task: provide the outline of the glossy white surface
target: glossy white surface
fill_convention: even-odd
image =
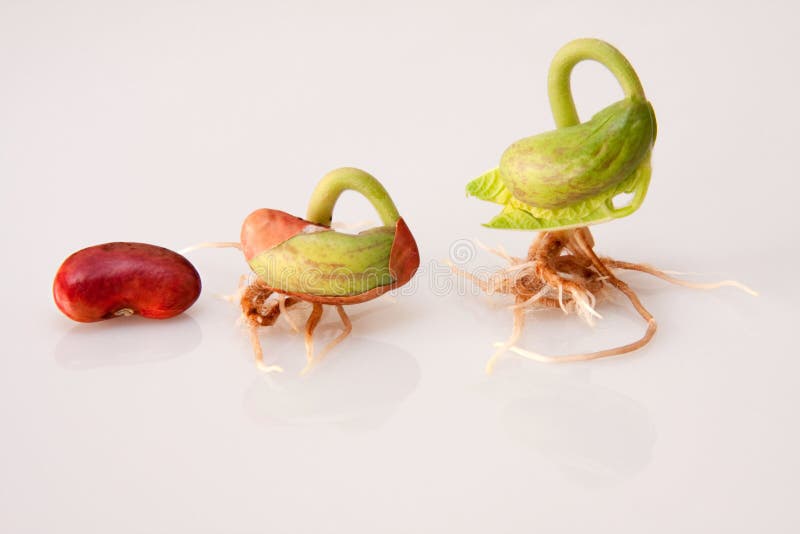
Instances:
[[[501,532],[771,532],[798,532],[798,320],[797,149],[797,8],[790,1],[755,10],[709,1],[657,7],[640,2],[493,2],[482,7],[453,3],[294,2],[289,8],[261,2],[0,2],[0,237],[5,245],[0,376],[0,533]],[[512,321],[502,302],[466,291],[436,263],[472,238],[522,254],[533,235],[483,229],[497,207],[464,198],[464,183],[495,165],[507,143],[552,126],[544,85],[549,61],[558,46],[577,36],[599,36],[616,44],[636,66],[660,122],[652,184],[645,206],[633,216],[595,229],[598,250],[613,256],[699,274],[694,279],[738,278],[761,291],[758,299],[729,288],[708,292],[687,290],[637,275],[626,275],[661,326],[651,346],[632,356],[586,364],[546,366],[507,356],[492,377],[482,373],[493,342],[507,337]],[[113,239],[151,242],[177,249],[199,241],[236,239],[242,218],[257,207],[275,207],[302,215],[312,187],[325,172],[342,164],[363,167],[385,182],[420,243],[424,263],[413,292],[352,308],[354,334],[309,376],[300,378],[304,344],[284,323],[263,335],[265,350],[288,370],[265,378],[257,372],[234,306],[216,297],[233,291],[247,266],[234,250],[201,250],[189,255],[204,277],[204,294],[186,316],[170,321],[123,320],[79,326],[57,313],[50,295],[53,274],[69,252]],[[603,347],[635,338],[644,326],[622,301],[601,307],[605,317],[594,330],[554,312],[530,315],[522,345],[551,353]],[[580,65],[573,82],[583,118],[619,97],[619,88],[598,65]],[[342,221],[376,220],[364,200],[347,195],[336,213]],[[335,314],[328,312],[318,335],[322,343],[337,333]],[[464,265],[473,268],[500,263],[480,251]]]

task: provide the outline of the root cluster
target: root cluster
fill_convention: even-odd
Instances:
[[[304,301],[275,292],[257,277],[239,289],[243,323],[247,326],[253,348],[256,364],[259,369],[266,372],[282,372],[282,367],[275,365],[267,365],[264,360],[263,351],[258,333],[259,327],[272,326],[280,316],[284,317],[295,332],[300,331],[287,312],[287,308]],[[335,305],[343,327],[342,332],[334,339],[317,355],[314,350],[313,334],[323,315],[323,305],[318,303],[311,303],[312,309],[305,326],[306,365],[302,372],[304,374],[311,370],[315,364],[322,360],[325,355],[349,335],[352,329],[352,324],[342,305]]]
[[[509,350],[521,356],[541,362],[571,362],[597,359],[629,353],[646,345],[656,333],[657,324],[653,316],[642,304],[635,292],[614,274],[613,269],[620,269],[640,271],[679,285],[707,289],[728,285],[735,286],[752,294],[756,293],[737,282],[728,280],[712,284],[695,284],[671,277],[666,273],[646,265],[619,261],[600,257],[594,252],[594,240],[588,228],[541,233],[530,247],[526,258],[513,257],[501,250],[489,250],[509,261],[510,266],[485,279],[479,278],[451,265],[453,271],[473,281],[489,294],[495,293],[508,294],[514,296],[512,333],[507,341],[494,344],[498,348],[486,364],[486,371],[491,373],[499,357]],[[515,346],[522,333],[526,311],[545,308],[560,309],[566,314],[576,314],[592,324],[595,318],[601,317],[595,308],[614,288],[624,294],[647,325],[644,334],[636,341],[620,346],[598,351],[560,356],[548,356],[525,350]]]
[[[258,332],[259,327],[273,326],[282,315],[295,333],[300,330],[287,312],[288,308],[305,301],[284,295],[273,290],[257,277],[248,278],[244,275],[240,280],[238,293],[234,296],[224,298],[228,300],[238,301],[242,311],[242,321],[247,327],[253,350],[257,367],[264,372],[283,372],[279,365],[269,365],[265,363],[263,351]],[[305,345],[307,363],[301,374],[308,373],[314,365],[323,359],[325,355],[349,335],[352,329],[352,324],[342,305],[335,305],[343,327],[342,332],[325,347],[320,353],[315,355],[313,340],[313,334],[323,315],[323,304],[311,303],[312,309],[305,326]],[[203,242],[182,249],[179,253],[184,254],[197,250],[209,248],[234,248],[242,250],[242,245],[237,242]]]

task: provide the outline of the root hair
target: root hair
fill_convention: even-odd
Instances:
[[[642,272],[681,286],[702,289],[711,289],[726,286],[735,287],[753,295],[758,293],[737,281],[725,280],[714,283],[695,283],[676,278],[665,272],[647,265],[620,261],[605,257],[601,258],[594,252],[594,240],[588,228],[582,227],[568,230],[540,233],[530,247],[526,258],[517,258],[507,253],[502,247],[491,248],[476,241],[479,247],[508,261],[509,266],[494,273],[485,279],[479,278],[448,262],[450,269],[456,274],[473,282],[488,294],[499,293],[514,296],[514,304],[509,307],[513,313],[513,325],[510,337],[506,341],[493,344],[496,349],[486,364],[486,372],[491,374],[501,356],[509,351],[525,358],[546,363],[587,361],[626,354],[637,350],[648,344],[657,331],[657,321],[643,305],[634,291],[614,274],[613,270],[630,270]],[[590,324],[603,317],[596,310],[599,303],[610,298],[609,289],[615,289],[628,300],[647,325],[645,331],[639,339],[630,343],[598,351],[557,356],[542,355],[516,346],[521,336],[526,312],[543,308],[560,309],[566,314],[574,314]]]

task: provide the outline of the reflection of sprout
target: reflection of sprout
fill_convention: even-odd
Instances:
[[[381,424],[394,413],[398,405],[412,393],[419,383],[420,373],[417,361],[408,353],[394,346],[358,337],[347,340],[354,353],[344,354],[329,362],[317,372],[301,377],[288,373],[270,375],[254,380],[245,397],[245,411],[256,422],[269,426],[280,425],[331,424],[347,430],[365,429]],[[369,358],[356,358],[354,354],[369,354]]]
[[[256,278],[243,287],[239,298],[244,319],[249,329],[257,364],[263,370],[281,370],[275,366],[266,366],[257,332],[257,327],[273,325],[286,308],[302,301],[312,303],[312,310],[305,327],[307,362],[306,371],[349,334],[352,326],[343,306],[368,301],[404,284],[412,278],[419,265],[418,249],[413,237],[386,190],[373,176],[356,168],[341,168],[328,173],[320,182],[312,194],[305,220],[279,210],[259,209],[250,214],[243,223],[240,243],[206,244],[204,246],[234,246],[241,249]],[[340,195],[347,190],[353,190],[365,196],[377,210],[384,225],[355,234],[340,233],[330,228],[333,209]],[[313,347],[313,333],[322,316],[324,305],[334,305],[345,328],[315,359]]]
[[[566,473],[578,476],[584,482],[604,484],[629,477],[642,470],[650,461],[656,437],[656,431],[645,408],[636,401],[619,393],[595,384],[584,384],[562,379],[542,386],[526,384],[527,394],[514,399],[506,406],[502,416],[507,430],[512,438],[556,462]]]
[[[487,371],[491,371],[497,358],[507,350],[538,361],[574,361],[594,359],[628,353],[648,344],[656,330],[656,322],[626,283],[615,276],[613,269],[638,270],[681,285],[693,287],[717,287],[721,285],[741,285],[731,281],[707,285],[692,284],[675,279],[652,267],[599,257],[594,250],[594,240],[587,226],[629,215],[642,205],[650,179],[650,157],[656,136],[655,115],[632,66],[620,52],[607,43],[594,39],[580,39],[569,43],[557,53],[551,65],[548,81],[549,97],[557,129],[515,142],[502,155],[499,167],[470,182],[467,187],[468,194],[503,206],[502,212],[488,223],[487,227],[542,231],[523,258],[514,257],[501,250],[492,251],[509,261],[511,267],[485,278],[469,275],[452,265],[453,270],[472,279],[485,291],[509,294],[515,297],[513,333],[507,342],[498,344],[498,349],[487,364]],[[541,308],[553,308],[580,315],[589,322],[600,316],[594,308],[612,286],[626,296],[647,324],[646,333],[637,341],[611,349],[554,358],[526,351],[514,346],[521,335],[525,310]],[[571,93],[570,74],[575,64],[586,59],[598,61],[611,70],[624,90],[625,98],[609,106],[584,123],[580,123]],[[613,200],[623,194],[633,194],[628,206],[617,207]]]

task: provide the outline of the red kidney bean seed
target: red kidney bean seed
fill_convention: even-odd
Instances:
[[[201,289],[200,276],[192,264],[183,256],[166,248],[142,243],[115,242],[85,248],[69,256],[60,267],[54,280],[53,293],[56,305],[65,315],[78,322],[92,322],[136,314],[149,318],[164,319],[178,315],[190,307],[198,299]]]

